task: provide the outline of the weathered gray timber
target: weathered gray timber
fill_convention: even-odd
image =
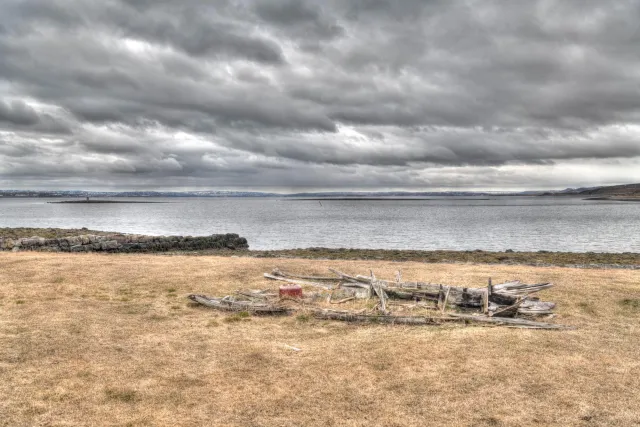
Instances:
[[[349,292],[353,297],[369,299],[374,294],[380,299],[379,307],[383,314],[387,313],[387,298],[396,299],[434,302],[436,307],[444,314],[448,305],[464,309],[478,309],[488,317],[516,317],[517,315],[538,316],[553,314],[555,303],[542,301],[531,295],[542,290],[552,287],[552,283],[525,284],[515,281],[493,285],[490,278],[487,287],[474,288],[451,286],[421,282],[401,282],[401,273],[397,272],[395,281],[378,280],[371,271],[369,276],[359,275],[353,276],[332,268],[328,269],[338,277],[332,279],[336,282],[336,287]],[[333,288],[329,283],[332,278],[326,277],[295,275],[275,269],[271,274],[264,273],[265,278],[306,285],[310,285],[327,289]],[[302,278],[321,280],[324,282],[304,280]]]
[[[272,304],[259,302],[243,301],[237,301],[229,296],[221,298],[211,297],[196,294],[192,294],[187,297],[195,302],[208,307],[220,310],[233,312],[244,311],[257,314],[288,314],[290,309]]]
[[[453,313],[449,313],[449,316],[455,318],[477,323],[484,323],[518,328],[541,329],[552,329],[561,330],[576,329],[573,327],[565,325],[548,323],[535,321],[519,318],[497,317],[489,317],[480,315],[476,315]]]
[[[339,311],[324,309],[312,309],[308,311],[315,317],[320,319],[344,321],[349,322],[394,324],[405,325],[440,325],[446,323],[472,323],[519,328],[560,330],[573,328],[568,326],[535,321],[519,318],[497,317],[452,313],[442,316],[411,316],[380,314],[365,314],[346,311]],[[294,310],[274,303],[247,301],[238,301],[230,296],[219,298],[193,294],[187,297],[197,303],[213,309],[229,312],[246,311],[253,314],[284,315],[291,314]]]
[[[296,279],[316,281],[336,281],[336,277],[320,276],[308,276],[296,275],[281,271],[279,268],[274,268],[271,273],[271,275],[285,278],[290,279]]]
[[[350,322],[379,323],[409,325],[439,325],[444,323],[461,322],[467,322],[518,328],[560,330],[573,328],[564,325],[554,324],[521,319],[496,317],[490,317],[478,315],[451,314],[447,316],[438,317],[424,316],[371,315],[354,313],[345,311],[319,310],[312,311],[314,317],[322,319],[335,320]]]
[[[329,290],[333,289],[333,286],[322,283],[299,279],[291,279],[266,273],[264,273],[263,277],[273,280],[283,281],[289,283],[298,284],[302,286],[306,285],[318,287],[324,289]]]

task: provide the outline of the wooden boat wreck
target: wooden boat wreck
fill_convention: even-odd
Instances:
[[[316,318],[351,322],[401,324],[408,325],[438,325],[446,323],[479,324],[536,329],[571,329],[567,326],[535,320],[541,317],[552,319],[555,303],[541,300],[533,294],[552,287],[552,283],[526,284],[516,281],[494,284],[489,280],[487,286],[474,288],[419,282],[404,282],[399,271],[395,281],[378,280],[371,270],[370,275],[350,275],[334,269],[329,269],[335,276],[295,275],[275,269],[270,273],[263,274],[266,279],[295,284],[308,288],[315,288],[314,292],[306,292],[304,304],[292,304],[290,299],[279,297],[277,293],[266,291],[238,291],[235,296],[211,297],[200,295],[188,295],[191,300],[201,305],[223,311],[245,311],[252,314],[286,315],[303,311]],[[365,299],[376,299],[377,303],[372,310],[340,311],[324,307],[317,301],[323,301],[333,304]],[[429,310],[438,314],[421,315],[406,314],[414,309],[422,312]],[[334,293],[341,293],[342,299],[334,300]]]

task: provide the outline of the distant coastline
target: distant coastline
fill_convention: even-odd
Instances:
[[[612,197],[603,196],[599,197],[591,197],[583,199],[583,200],[594,201],[611,201],[632,202],[640,202],[640,197]]]
[[[288,198],[282,200],[289,201],[423,201],[442,200],[442,198],[436,199],[432,198],[428,198],[412,197],[414,198],[400,197],[318,197],[316,198]],[[472,198],[466,197],[466,198],[451,196],[447,197],[456,200],[465,200],[481,201],[492,200],[489,198]]]
[[[63,200],[65,201],[46,202],[52,204],[150,204],[167,203],[171,202],[151,201],[137,201],[129,200],[131,201],[113,200]]]
[[[22,190],[0,189],[0,198],[74,198],[83,199],[87,197],[94,198],[149,198],[153,197],[174,198],[278,198],[335,200],[352,198],[377,200],[383,198],[399,198],[457,197],[504,197],[513,196],[524,197],[549,196],[560,197],[564,196],[591,197],[614,197],[629,200],[640,196],[640,183],[622,185],[575,188],[568,188],[561,190],[494,191],[457,191],[453,190],[445,191],[326,191],[291,193],[280,193],[253,191],[215,190],[173,191],[100,191],[78,190]]]

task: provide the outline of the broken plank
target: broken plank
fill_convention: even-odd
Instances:
[[[273,280],[283,281],[289,283],[319,287],[324,289],[329,290],[333,289],[333,286],[322,283],[314,282],[305,280],[297,279],[290,279],[278,276],[276,276],[266,273],[264,273],[263,277]]]

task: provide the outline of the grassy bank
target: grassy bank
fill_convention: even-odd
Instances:
[[[541,251],[535,252],[494,252],[477,250],[473,251],[445,251],[441,250],[431,251],[402,250],[308,248],[302,249],[263,251],[239,251],[235,253],[219,253],[219,255],[241,255],[260,258],[293,258],[343,260],[380,260],[402,262],[440,263],[473,263],[519,265],[599,267],[640,267],[640,253],[581,253]]]
[[[112,232],[108,232],[92,230],[85,228],[73,229],[51,228],[33,228],[21,227],[19,228],[0,228],[0,237],[15,239],[20,238],[28,238],[36,236],[46,238],[55,238],[70,237],[89,234],[98,235],[114,234]]]
[[[262,278],[262,273],[276,266],[292,272],[325,274],[329,265],[354,274],[373,268],[379,278],[392,278],[399,264],[386,261],[363,261],[135,255],[61,254],[25,252],[0,255],[0,425],[226,426],[373,425],[402,426],[442,425],[471,426],[558,425],[567,426],[623,426],[640,424],[640,363],[640,271],[543,267],[407,263],[400,264],[405,280],[424,280],[463,286],[483,286],[490,275],[497,282],[515,278],[527,282],[553,281],[557,286],[539,296],[558,302],[556,322],[576,326],[576,331],[539,331],[498,328],[450,326],[432,327],[358,326],[296,317],[250,318],[226,315],[190,305],[184,296],[189,293],[224,295],[241,288],[273,288],[278,285]],[[298,353],[285,346],[301,348]]]

